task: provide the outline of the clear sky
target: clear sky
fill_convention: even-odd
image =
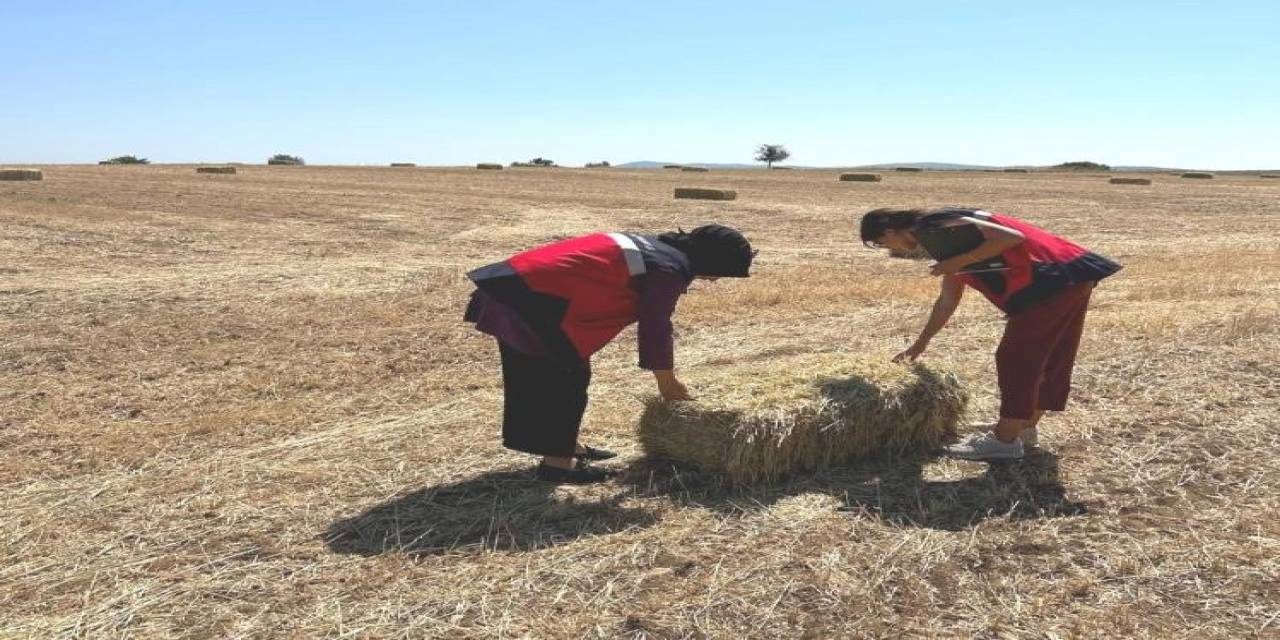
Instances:
[[[796,165],[833,166],[883,162],[939,161],[986,164],[1050,164],[1073,160],[1215,169],[1280,168],[1280,1],[944,2],[760,2],[452,1],[448,2],[210,1],[0,1],[0,163],[90,162],[133,153],[160,162],[261,161],[275,152],[301,155],[314,164],[458,164],[549,157],[564,165],[595,161],[750,162],[755,144],[785,143]]]

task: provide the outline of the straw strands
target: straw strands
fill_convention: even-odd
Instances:
[[[735,190],[700,188],[678,187],[674,189],[674,198],[679,199],[729,200],[735,200],[737,195]]]
[[[844,173],[839,176],[839,181],[870,182],[879,182],[883,179],[879,174],[869,173]]]
[[[773,480],[795,471],[817,469],[872,455],[890,455],[936,448],[950,437],[968,399],[957,377],[922,366],[890,363],[881,354],[867,358],[841,352],[790,357],[769,362],[766,369],[759,363],[715,371],[715,378],[702,381],[697,387],[703,400],[667,404],[655,398],[648,401],[639,426],[640,441],[647,455],[672,459],[725,474],[732,484]]]
[[[37,169],[9,168],[0,169],[0,180],[7,181],[36,181],[43,180],[43,175],[41,170]]]

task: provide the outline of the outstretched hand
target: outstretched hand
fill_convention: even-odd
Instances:
[[[905,363],[914,362],[926,350],[927,345],[918,343],[914,343],[909,347],[895,356],[892,361],[899,363]]]

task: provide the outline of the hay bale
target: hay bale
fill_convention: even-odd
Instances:
[[[1215,174],[1204,172],[1185,172],[1180,174],[1180,177],[1184,178],[1195,179],[1213,179]]]
[[[703,167],[681,167],[681,171],[686,172],[706,172],[709,170]]]
[[[1265,174],[1261,174],[1259,178],[1268,179],[1280,179],[1280,175]]]
[[[882,355],[865,357],[829,352],[761,361],[707,371],[715,377],[695,384],[700,400],[667,404],[656,398],[648,400],[639,425],[639,438],[646,455],[684,462],[705,470],[722,473],[734,484],[773,480],[797,471],[818,469],[873,455],[890,455],[935,449],[951,437],[967,403],[967,395],[955,375],[935,371],[922,364],[906,365],[891,363]]]
[[[502,170],[504,165],[493,163],[480,163],[476,165],[476,169],[483,170]]]
[[[679,199],[729,200],[736,200],[736,191],[732,190],[728,190],[704,188],[698,188],[678,187],[674,189],[674,198]]]
[[[7,181],[39,181],[43,180],[42,170],[36,169],[14,168],[4,168],[0,170],[0,180]]]
[[[893,171],[902,172],[922,172],[924,169],[917,167],[896,167]]]
[[[684,169],[683,165],[673,164],[662,165],[664,169]]]
[[[238,170],[234,167],[198,167],[194,170],[198,173],[215,174],[236,174]]]
[[[1002,169],[1004,173],[1029,173],[1029,169],[1011,168]]]
[[[391,167],[416,167],[416,163],[400,162],[389,163]]]
[[[878,182],[882,180],[882,178],[879,174],[869,173],[844,173],[839,176],[839,181],[872,182]]]
[[[1111,184],[1147,185],[1153,184],[1151,180],[1147,178],[1125,177],[1111,177],[1108,182]]]

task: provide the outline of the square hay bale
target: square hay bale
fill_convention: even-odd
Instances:
[[[1261,173],[1260,178],[1267,179],[1280,179],[1280,174],[1262,174]]]
[[[1151,180],[1147,178],[1125,177],[1113,177],[1109,179],[1109,184],[1145,185],[1153,184]]]
[[[726,200],[736,200],[736,191],[732,190],[701,188],[678,187],[674,189],[674,198],[681,199]]]
[[[681,171],[688,172],[705,172],[710,171],[706,168],[702,167],[698,167],[684,166],[686,167],[681,167]]]
[[[870,456],[899,454],[935,449],[951,438],[968,401],[967,392],[955,376],[920,364],[906,365],[889,362],[884,355],[862,356],[840,353],[798,355],[707,371],[713,378],[697,381],[698,401],[666,403],[654,397],[648,400],[639,425],[639,438],[646,455],[687,463],[704,470],[724,474],[730,483],[739,484],[773,480],[794,472],[823,468]]]
[[[923,169],[919,167],[896,167],[893,171],[902,172],[923,172]]]
[[[872,182],[878,182],[882,180],[882,176],[874,173],[844,173],[839,176],[839,181]]]
[[[480,163],[476,165],[476,169],[483,170],[502,170],[504,165],[493,163]]]
[[[1213,179],[1215,174],[1204,172],[1185,172],[1180,174],[1180,177],[1184,178],[1193,179]]]
[[[1005,173],[1029,173],[1029,169],[1019,168],[1007,168],[1002,170]]]
[[[402,162],[394,162],[389,164],[392,167],[416,167],[416,163]]]
[[[43,180],[43,175],[42,170],[37,169],[15,168],[4,168],[0,170],[0,180],[7,181],[38,181]]]
[[[684,169],[683,165],[675,164],[668,164],[663,166],[664,169]]]
[[[238,170],[234,167],[197,167],[195,171],[198,173],[213,174],[236,174]]]

